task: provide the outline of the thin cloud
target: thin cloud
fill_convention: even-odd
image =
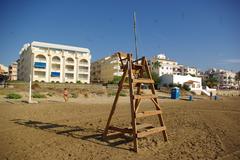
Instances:
[[[240,64],[240,59],[226,59],[228,60],[224,60],[224,62],[229,63],[236,64]]]

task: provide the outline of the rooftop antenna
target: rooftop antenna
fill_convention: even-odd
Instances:
[[[135,57],[137,61],[138,58],[138,54],[137,41],[136,28],[136,14],[134,10],[134,33],[135,47],[135,52],[136,56]]]

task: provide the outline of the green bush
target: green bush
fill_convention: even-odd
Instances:
[[[128,95],[126,93],[122,92],[120,92],[120,96],[126,97]]]
[[[71,97],[74,98],[78,98],[79,94],[78,96],[78,93],[74,93],[76,92],[72,93],[71,92]]]
[[[112,92],[108,93],[108,96],[115,96],[117,94],[115,92]]]
[[[35,98],[46,98],[46,95],[38,93],[33,93],[32,97]]]
[[[6,98],[11,99],[19,99],[23,97],[19,94],[15,93],[11,93],[9,94],[8,94]]]
[[[190,91],[191,90],[189,86],[185,84],[183,85],[183,89],[187,90],[185,91]]]
[[[54,94],[55,93],[47,93],[47,96],[52,97]]]
[[[78,84],[82,84],[82,82],[81,81],[77,81]]]
[[[118,84],[122,77],[120,76],[114,76],[113,80],[108,82],[110,84]]]

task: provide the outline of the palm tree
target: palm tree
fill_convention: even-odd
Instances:
[[[158,60],[154,62],[153,65],[153,69],[157,69],[162,66],[161,65],[161,64]]]
[[[211,88],[213,87],[217,87],[219,85],[219,81],[216,77],[210,76],[206,81],[207,86]]]

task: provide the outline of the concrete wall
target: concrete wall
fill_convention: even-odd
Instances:
[[[240,96],[240,90],[217,90],[217,95],[222,96]]]

